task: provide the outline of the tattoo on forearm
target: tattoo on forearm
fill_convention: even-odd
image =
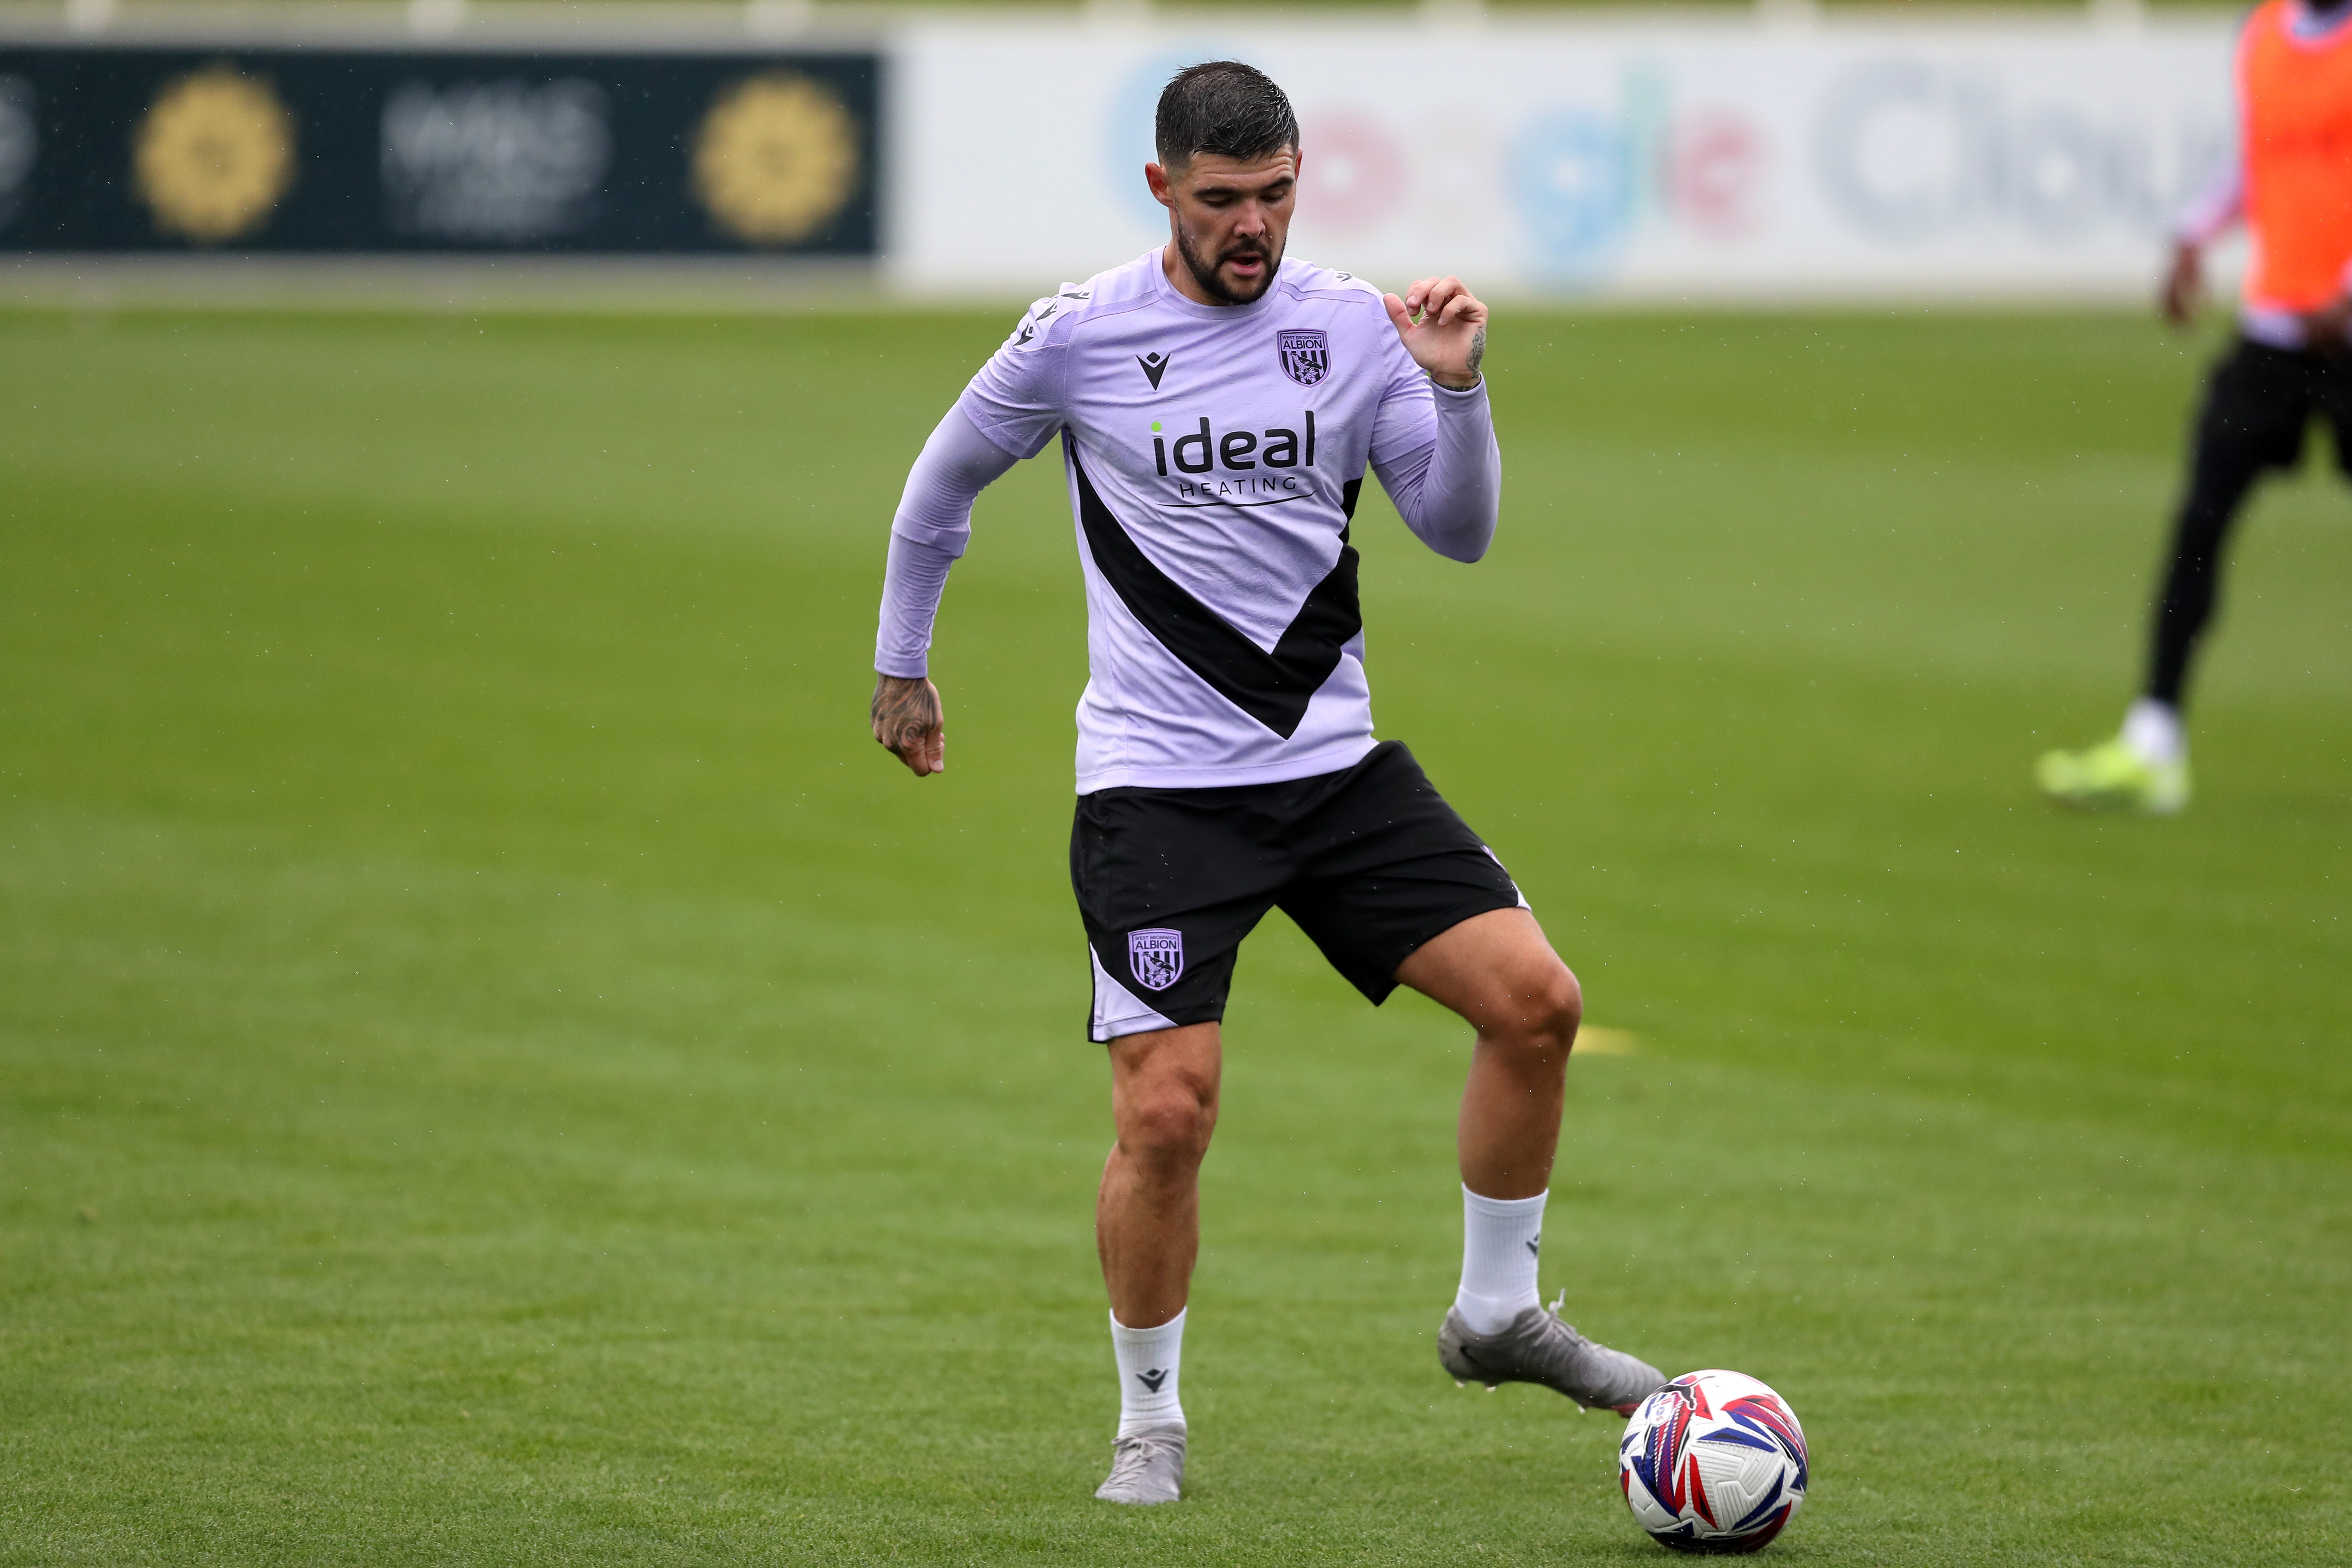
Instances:
[[[940,710],[935,691],[926,679],[886,677],[878,679],[871,707],[872,727],[877,741],[887,749],[900,753],[940,725]]]
[[[1486,345],[1486,326],[1482,323],[1475,331],[1467,357],[1467,369],[1475,379],[1479,373]]]

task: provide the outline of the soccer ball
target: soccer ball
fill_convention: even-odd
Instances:
[[[1620,1450],[1621,1484],[1635,1521],[1663,1545],[1685,1552],[1725,1553],[1754,1552],[1776,1538],[1804,1501],[1808,1473],[1807,1449],[1801,1428],[1791,1408],[1767,1384],[1738,1372],[1707,1369],[1677,1377],[1643,1401],[1629,1420]]]

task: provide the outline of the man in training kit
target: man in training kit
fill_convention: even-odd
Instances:
[[[1497,521],[1501,466],[1480,371],[1487,311],[1454,278],[1422,279],[1401,298],[1284,254],[1301,161],[1297,120],[1281,89],[1252,67],[1220,61],[1181,70],[1160,95],[1149,188],[1171,215],[1167,246],[1036,302],[928,439],[894,519],[877,649],[873,733],[920,778],[943,769],[941,705],[926,675],[931,626],[979,490],[1060,433],[1089,611],[1090,679],[1080,701],[1072,878],[1092,957],[1091,1040],[1108,1046],[1116,1137],[1098,1194],[1097,1229],[1122,1398],[1107,1501],[1157,1504],[1179,1498],[1187,1441],[1178,1384],[1186,1301],[1198,1247],[1197,1173],[1217,1116],[1223,1015],[1238,945],[1270,908],[1281,907],[1375,1005],[1402,983],[1458,1012],[1477,1032],[1457,1133],[1466,1228],[1462,1286],[1437,1337],[1440,1363],[1463,1382],[1537,1381],[1586,1405],[1628,1412],[1664,1381],[1651,1365],[1588,1341],[1538,1301],[1538,1241],[1581,994],[1500,863],[1435,792],[1403,745],[1373,738],[1349,524],[1368,463],[1414,533],[1438,553],[1467,563],[1484,554]]]
[[[2242,131],[2237,158],[2180,222],[2162,303],[2175,323],[2187,322],[2200,286],[2202,249],[2240,217],[2249,226],[2253,246],[2235,344],[2211,372],[2196,428],[2189,479],[2154,615],[2147,683],[2115,740],[2085,751],[2047,752],[2036,767],[2042,791],[2060,804],[2170,815],[2187,806],[2191,790],[2181,701],[2193,652],[2211,616],[2229,533],[2263,469],[2294,467],[2315,414],[2331,425],[2338,467],[2352,477],[2352,0],[2266,0],[2244,22],[2235,60]]]

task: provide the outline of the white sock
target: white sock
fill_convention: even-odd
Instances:
[[[1113,1315],[1110,1324],[1121,1390],[1121,1408],[1118,1436],[1124,1437],[1147,1426],[1186,1424],[1179,1395],[1179,1374],[1185,1311],[1181,1310],[1171,1321],[1151,1329],[1131,1329],[1120,1324]]]
[[[1484,1334],[1500,1331],[1528,1308],[1540,1306],[1538,1283],[1539,1236],[1549,1192],[1521,1200],[1494,1199],[1478,1195],[1464,1185],[1465,1247],[1463,1273],[1454,1305],[1473,1332]]]
[[[2135,700],[2126,715],[2121,733],[2125,744],[2143,762],[2154,767],[2185,761],[2188,748],[2185,731],[2179,710],[2171,705],[2148,697]]]

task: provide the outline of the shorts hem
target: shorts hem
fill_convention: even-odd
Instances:
[[[1375,1007],[1381,1005],[1400,984],[1393,973],[1421,947],[1460,924],[1481,914],[1497,910],[1528,908],[1527,902],[1515,892],[1507,899],[1500,891],[1488,892],[1457,906],[1455,910],[1430,923],[1402,952],[1390,967],[1389,977],[1376,988],[1350,980]]]
[[[1139,1017],[1134,1020],[1135,1028],[1122,1027],[1123,1021],[1113,1021],[1104,1026],[1110,1032],[1097,1034],[1093,1020],[1089,1020],[1086,1030],[1090,1043],[1106,1046],[1128,1036],[1190,1026],[1202,1023],[1221,1024],[1223,1020],[1223,1007],[1213,1009],[1190,1009],[1205,1015],[1198,1017],[1178,1017],[1166,1014],[1156,1015],[1149,1021]]]

